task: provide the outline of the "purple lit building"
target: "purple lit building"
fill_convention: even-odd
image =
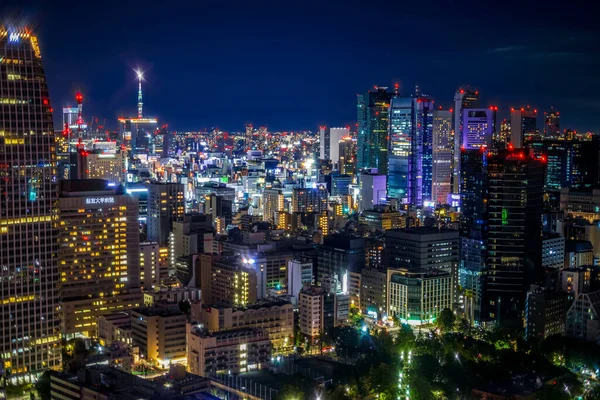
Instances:
[[[468,150],[479,149],[483,147],[491,148],[492,137],[495,131],[496,123],[496,107],[491,107],[489,108],[472,108],[463,110],[462,133],[462,148]]]

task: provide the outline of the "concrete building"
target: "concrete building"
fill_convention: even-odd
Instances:
[[[525,335],[527,340],[542,340],[551,335],[559,335],[564,336],[565,332],[565,320],[567,309],[568,297],[566,293],[546,290],[540,287],[534,287],[527,295],[525,314]]]
[[[119,184],[125,181],[124,176],[126,169],[126,163],[127,153],[123,151],[118,151],[114,153],[96,152],[86,152],[85,155],[78,158],[78,168],[82,173],[78,175],[80,179],[103,179],[115,184]]]
[[[184,196],[184,188],[182,184],[172,183],[153,183],[147,185],[148,191],[147,239],[149,241],[157,242],[162,246],[167,244],[170,233],[173,227],[173,222],[182,220],[185,211]]]
[[[313,272],[313,264],[312,260],[307,258],[299,259],[296,258],[289,261],[287,270],[288,274],[287,293],[289,296],[293,297],[297,300],[300,290],[306,285],[310,286],[314,283]]]
[[[367,227],[370,231],[375,232],[379,231],[379,232],[391,229],[406,228],[406,220],[401,215],[399,211],[391,209],[389,206],[375,206],[375,208],[371,210],[364,210],[359,216],[359,223]]]
[[[361,273],[355,272],[348,272],[348,293],[350,296],[350,307],[361,309],[361,291],[362,287],[361,278]]]
[[[126,312],[117,312],[109,314],[102,315],[97,318],[97,333],[96,335],[101,345],[108,346],[115,342],[121,342],[132,347],[131,320],[130,315]]]
[[[275,213],[280,213],[285,211],[285,199],[282,189],[271,188],[273,189],[265,189],[263,192],[262,199],[263,217],[265,221],[273,223],[275,222]]]
[[[600,344],[600,291],[588,293],[580,293],[568,310],[566,320],[566,335],[571,338]]]
[[[332,278],[336,276],[339,280],[346,271],[355,272],[360,272],[365,263],[365,259],[364,238],[342,233],[339,234],[332,234],[324,237],[323,244],[317,248],[317,254],[318,260],[316,273],[317,282],[322,283],[327,277]]]
[[[316,213],[320,214],[328,210],[328,193],[325,186],[323,185],[316,188],[294,188],[292,194],[292,212],[309,213]]]
[[[591,243],[592,242],[580,240],[567,240],[565,244],[565,256],[564,265],[568,268],[576,268],[587,265],[593,265],[594,261],[594,249]]]
[[[140,262],[139,260],[140,270],[140,285],[143,289],[148,290],[158,287],[161,283],[169,277],[169,259],[168,255],[169,251],[168,247],[160,247],[157,242],[144,242],[139,245]]]
[[[131,311],[131,323],[133,343],[140,347],[140,353],[143,354],[145,359],[160,368],[166,369],[172,363],[179,363],[186,364],[186,315],[177,309],[168,309],[153,307],[151,308],[137,308]]]
[[[244,308],[218,307],[202,307],[200,321],[209,332],[216,332],[235,329],[260,329],[266,332],[273,346],[273,351],[277,353],[288,350],[293,346],[294,328],[294,310],[291,303],[279,300],[274,300],[270,301],[261,301]]]
[[[372,209],[386,199],[387,195],[387,179],[386,175],[379,175],[376,170],[370,172],[368,171],[362,172],[360,176],[360,194],[359,211],[362,211]]]
[[[169,236],[170,265],[172,265],[177,258],[182,257],[187,257],[194,254],[203,253],[212,253],[213,245],[213,239],[215,230],[213,227],[213,220],[211,216],[206,214],[193,213],[184,215],[181,221],[174,221],[172,230]]]
[[[565,268],[560,271],[559,276],[559,287],[561,291],[567,293],[569,296],[570,301],[572,301],[582,293],[589,292],[591,287],[591,270],[587,268],[578,267],[580,268]]]
[[[144,291],[144,305],[147,307],[151,307],[158,303],[172,303],[177,304],[182,301],[193,301],[200,300],[200,288],[184,287],[174,287],[165,285],[161,285],[153,290]]]
[[[255,303],[257,299],[258,275],[256,267],[256,262],[252,263],[243,263],[242,258],[237,256],[227,255],[221,256],[201,254],[200,259],[200,278],[202,298],[203,303],[210,305],[244,306]]]
[[[565,217],[575,218],[580,217],[585,219],[592,223],[595,221],[600,220],[600,189],[594,189],[591,191],[579,191],[566,188],[561,189],[560,198],[560,209],[564,211]]]
[[[140,288],[138,203],[136,198],[125,194],[117,188],[107,187],[107,181],[97,180],[62,181],[58,209],[59,250],[58,255],[60,279],[61,324],[62,332],[67,338],[77,334],[91,337],[95,334],[97,317],[104,314],[136,307],[141,304],[142,294]]]
[[[388,316],[396,315],[402,323],[413,325],[420,325],[434,322],[441,311],[447,308],[453,310],[453,281],[451,275],[443,271],[434,271],[425,269],[415,270],[404,269],[398,270],[389,269],[387,273],[388,282],[387,301],[388,307],[386,312]]]
[[[360,305],[362,312],[372,316],[380,317],[387,311],[387,289],[388,287],[386,271],[373,268],[362,268],[361,275]]]
[[[299,303],[299,331],[311,339],[308,340],[314,341],[320,335],[323,333],[325,321],[324,311],[325,293],[323,289],[324,288],[312,286],[313,287],[307,287],[300,291],[298,303]]]
[[[240,329],[209,333],[188,323],[187,330],[188,343],[187,352],[188,368],[191,373],[205,377],[212,377],[218,374],[236,374],[264,368],[270,363],[272,346],[267,334],[263,331],[258,329]]]

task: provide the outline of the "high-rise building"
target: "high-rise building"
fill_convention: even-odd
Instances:
[[[411,144],[412,152],[409,180],[409,203],[418,206],[422,206],[425,201],[431,201],[432,179],[432,159],[433,101],[430,97],[422,96],[418,92],[415,98],[415,120],[413,124],[414,134]]]
[[[292,212],[311,213],[321,213],[328,210],[328,193],[325,186],[322,185],[316,188],[295,188],[292,193]]]
[[[459,133],[462,132],[462,118],[464,109],[479,107],[479,94],[477,91],[465,90],[461,88],[455,93],[454,100],[454,119],[453,130],[454,134],[453,159],[453,192],[458,193],[460,189],[460,150],[462,146],[462,135]]]
[[[61,363],[60,338],[60,324],[58,316],[58,246],[56,224],[57,178],[56,173],[55,138],[50,101],[37,37],[28,29],[14,30],[0,25],[0,105],[3,114],[0,120],[0,235],[0,264],[2,268],[0,314],[4,325],[0,337],[0,358],[7,381],[13,383],[30,382],[46,368],[59,369]]]
[[[499,125],[499,129],[495,133],[492,139],[492,146],[494,150],[499,150],[503,149],[507,147],[508,143],[510,143],[511,129],[511,124],[509,120],[503,119]]]
[[[285,204],[283,190],[281,189],[271,188],[273,189],[264,189],[262,199],[263,213],[263,217],[265,221],[270,222],[274,222],[274,216],[276,212],[281,212],[285,211]]]
[[[522,148],[527,144],[535,140],[539,139],[539,132],[537,129],[537,125],[536,121],[537,117],[537,110],[533,110],[528,107],[517,109],[511,108],[511,129],[510,144],[515,148]]]
[[[495,133],[496,125],[496,115],[497,107],[493,106],[487,109],[472,108],[463,110],[462,133],[462,148],[469,150],[482,148],[482,147],[490,149],[492,145],[492,138]]]
[[[551,335],[559,335],[564,336],[565,332],[565,320],[567,309],[567,295],[563,292],[545,290],[540,287],[536,287],[527,293],[527,297],[525,309],[525,336],[527,340],[542,340]]]
[[[451,191],[452,173],[452,149],[453,145],[452,120],[452,111],[448,110],[433,110],[433,124],[432,133],[433,137],[432,144],[432,201],[441,204],[446,204],[448,195]]]
[[[360,202],[359,211],[367,209],[372,209],[386,199],[386,176],[376,172],[364,171],[360,177]]]
[[[313,341],[323,334],[325,322],[324,310],[325,292],[322,287],[313,286],[304,288],[300,291],[298,300],[299,308],[299,331],[308,337]]]
[[[488,221],[489,221],[486,270],[484,274],[483,319],[495,321],[501,325],[515,324],[522,320],[524,309],[525,294],[531,284],[537,282],[542,276],[541,264],[542,246],[542,221],[543,173],[544,167],[542,161],[535,159],[532,152],[526,149],[508,149],[488,158]]]
[[[356,171],[356,140],[349,136],[345,136],[347,137],[342,137],[339,143],[339,170],[341,174],[354,175]]]
[[[257,287],[259,279],[255,260],[242,259],[240,257],[228,255],[223,256],[201,255],[200,260],[200,278],[202,297],[203,303],[209,305],[217,304],[235,306],[246,306],[254,303],[257,299]],[[242,261],[246,260],[246,264]]]
[[[97,180],[85,180],[83,181],[62,181],[60,197],[58,203],[59,248],[57,254],[60,276],[60,297],[62,334],[69,339],[78,333],[90,337],[95,334],[96,318],[100,315],[128,309],[139,306],[143,298],[140,288],[140,271],[138,206],[136,197],[125,194],[117,188],[107,187],[107,181]]]
[[[305,285],[311,286],[310,285],[314,284],[313,269],[313,261],[307,258],[305,259],[293,259],[288,262],[287,273],[287,277],[288,281],[287,286],[287,294],[296,298],[296,300],[300,291]]]
[[[340,140],[345,137],[349,136],[349,128],[336,128],[320,127],[320,159],[325,160],[331,160],[332,164],[334,167],[339,164],[340,158]]]
[[[184,212],[184,188],[182,184],[172,183],[153,183],[147,185],[148,189],[147,239],[151,241],[156,241],[162,246],[167,244],[168,240],[174,221],[179,221],[183,218]]]
[[[106,153],[99,151],[81,151],[78,153],[77,166],[78,173],[76,177],[71,177],[71,179],[103,179],[115,184],[123,183],[126,170],[126,152],[120,151],[113,153]]]
[[[414,132],[413,128],[414,120],[414,99],[411,97],[393,97],[390,102],[389,129],[389,150],[387,191],[390,198],[398,199],[403,202],[408,202],[410,172],[412,153],[412,142],[414,138]]]
[[[365,260],[364,239],[346,234],[333,234],[325,237],[323,244],[317,249],[318,260],[316,273],[317,281],[320,285],[328,278],[337,277],[339,282],[346,271],[355,272],[360,272]]]
[[[169,251],[168,247],[161,247],[155,242],[144,242],[139,244],[140,258],[140,286],[146,290],[151,290],[160,286],[162,282],[168,278],[169,255]]]
[[[544,113],[544,139],[556,139],[560,138],[561,134],[560,129],[560,113],[552,108],[550,110]]]
[[[392,94],[387,91],[387,87],[377,87],[363,95],[358,95],[357,104],[358,140],[357,169],[377,168],[380,174],[386,175],[388,166],[388,137],[389,107]]]

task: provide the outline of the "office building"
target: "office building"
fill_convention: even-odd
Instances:
[[[465,109],[479,107],[479,94],[477,91],[465,90],[461,88],[455,93],[454,100],[454,121],[453,126],[454,138],[453,155],[454,153],[453,164],[453,193],[459,193],[460,187],[460,167],[460,150],[462,146],[462,140],[463,136],[459,133],[463,131],[462,126],[462,120]]]
[[[264,331],[268,336],[272,344],[274,353],[279,353],[290,349],[294,343],[294,308],[291,303],[281,300],[271,300],[267,301],[260,301],[247,307],[240,308],[222,307],[201,307],[201,315],[197,322],[201,322],[209,332],[216,332],[237,329],[259,329]]]
[[[361,272],[360,281],[361,286],[360,293],[360,307],[363,312],[375,318],[381,317],[387,310],[387,292],[388,284],[386,270],[371,267],[367,268],[363,268]]]
[[[299,259],[295,258],[288,262],[287,272],[288,276],[287,289],[287,294],[297,299],[300,291],[306,285],[310,286],[314,283],[313,272],[313,261],[308,258],[303,258]]]
[[[149,290],[159,286],[165,280],[169,277],[168,273],[169,263],[169,249],[166,247],[161,247],[155,242],[144,242],[139,244],[140,263],[139,261],[140,271],[140,287],[146,290]]]
[[[563,210],[566,217],[575,218],[582,218],[587,220],[591,223],[600,219],[600,189],[596,189],[589,191],[580,191],[563,188],[560,194],[560,209]]]
[[[386,175],[379,174],[375,171],[367,171],[360,174],[360,202],[359,211],[362,211],[366,209],[373,209],[375,205],[381,204],[387,198],[386,185]]]
[[[356,149],[357,145],[356,140],[349,136],[344,136],[346,137],[342,137],[339,143],[339,170],[341,174],[355,175],[356,171]]]
[[[411,325],[421,325],[435,322],[441,311],[445,309],[453,309],[453,279],[449,273],[422,269],[412,270],[402,269],[398,270],[388,269],[387,274],[388,287],[387,294],[387,306],[386,315],[391,316],[396,315],[401,322]]]
[[[63,335],[69,338],[78,333],[90,337],[96,333],[96,318],[100,315],[137,306],[141,303],[138,206],[136,198],[126,194],[119,188],[107,187],[107,181],[99,180],[86,180],[84,181],[62,181],[58,209],[59,246],[57,257],[59,265],[60,281],[61,326]]]
[[[168,285],[164,284],[151,290],[144,291],[144,305],[147,307],[153,307],[154,305],[158,305],[167,307],[178,305],[180,302],[185,301],[193,302],[201,299],[199,288],[180,286],[176,281]]]
[[[176,308],[165,308],[153,307],[151,308],[136,308],[131,311],[131,319],[132,339],[134,344],[140,348],[140,353],[143,354],[145,359],[157,367],[165,369],[171,364],[186,364],[186,315]]]
[[[511,129],[510,144],[515,148],[523,148],[531,142],[539,139],[539,132],[537,129],[537,125],[536,121],[537,117],[537,110],[531,110],[530,107],[517,109],[511,108]]]
[[[115,184],[119,184],[125,182],[126,162],[127,159],[125,150],[112,153],[108,153],[100,151],[80,151],[78,154],[78,163],[77,168],[79,172],[77,176],[70,179],[103,179]]]
[[[567,268],[576,268],[584,266],[593,265],[594,261],[594,249],[591,242],[583,240],[566,240],[564,255],[565,253],[564,266]]]
[[[337,277],[339,281],[346,271],[359,272],[364,265],[365,259],[364,239],[353,235],[338,233],[340,234],[332,234],[324,237],[323,244],[317,248],[317,254],[318,260],[316,274],[317,282],[322,283],[327,278]]]
[[[432,179],[432,145],[433,137],[432,133],[433,127],[433,101],[430,97],[422,96],[418,92],[415,98],[415,120],[413,126],[415,134],[411,143],[412,152],[409,179],[409,204],[415,205],[419,207],[425,203],[431,201]]]
[[[328,193],[325,186],[322,185],[316,188],[294,188],[292,195],[292,212],[309,213],[321,213],[328,210]]]
[[[462,131],[462,148],[469,150],[484,148],[491,148],[492,142],[492,138],[495,132],[496,126],[496,113],[497,107],[491,107],[486,109],[472,108],[463,110]],[[459,169],[459,176],[460,174],[460,167]]]
[[[389,147],[388,152],[389,156],[388,165],[387,194],[391,198],[397,199],[405,204],[408,200],[412,157],[413,152],[412,143],[415,137],[414,126],[415,111],[414,106],[415,103],[413,97],[395,97],[391,99],[389,120]]]
[[[133,345],[131,330],[131,319],[130,314],[124,311],[102,315],[97,318],[97,338],[102,346],[109,346],[116,342],[120,342],[129,346]]]
[[[543,189],[543,163],[533,157],[532,153],[526,149],[500,150],[497,155],[488,158],[488,221],[489,225],[488,234],[486,270],[484,274],[483,319],[494,321],[500,325],[517,323],[522,320],[526,291],[529,286],[542,278],[543,272],[541,268],[542,242],[542,224],[541,220]]]
[[[0,352],[3,356],[5,375],[10,370],[10,377],[6,380],[12,384],[29,382],[46,368],[57,369],[61,367],[60,324],[57,311],[59,298],[58,285],[59,279],[57,254],[56,207],[57,196],[56,163],[54,152],[55,134],[52,119],[52,111],[37,37],[27,29],[13,30],[0,24],[0,100],[4,115],[12,116],[0,119],[0,174],[4,177],[0,181],[0,263],[5,270],[0,285],[3,294],[0,314],[5,322],[0,339]],[[25,273],[28,279],[19,278]]]
[[[504,119],[499,123],[499,127],[495,133],[492,139],[492,146],[495,151],[500,150],[506,148],[510,142],[511,131],[511,127],[510,120]]]
[[[585,267],[579,267],[577,268],[564,268],[559,273],[559,286],[560,290],[568,295],[570,300],[573,301],[581,293],[591,292],[591,281],[592,275],[590,269]]]
[[[452,119],[452,111],[448,110],[433,110],[432,145],[432,201],[438,204],[446,204],[448,195],[452,190],[452,158],[453,142]]]
[[[231,202],[231,203],[235,203],[235,189],[227,186],[225,183],[210,182],[206,182],[201,186],[196,187],[196,198],[198,199],[213,195],[219,196]]]
[[[232,223],[233,211],[233,205],[231,201],[222,196],[214,194],[203,196],[202,202],[203,207],[199,209],[205,214],[209,215],[212,219],[214,229],[217,234],[225,234],[226,228]]]
[[[229,255],[219,256],[202,254],[200,257],[200,278],[202,298],[203,303],[210,305],[244,306],[255,303],[257,298],[258,275],[255,262],[247,263],[243,263],[243,259],[239,257]]]
[[[157,242],[162,246],[166,245],[168,241],[169,235],[173,227],[173,222],[182,220],[184,213],[184,189],[182,184],[172,183],[153,183],[147,185],[148,191],[148,205],[147,228],[147,240]]]
[[[544,139],[557,139],[561,137],[560,124],[560,113],[552,108],[550,110],[544,113]]]
[[[331,182],[331,196],[344,196],[349,194],[349,188],[353,181],[353,177],[349,175],[342,175],[335,173],[329,175]]]
[[[325,321],[324,311],[325,293],[324,288],[313,286],[304,288],[300,291],[298,300],[299,308],[299,330],[312,341],[319,338],[319,336],[323,334]]]
[[[330,160],[333,166],[339,165],[340,159],[340,147],[339,145],[342,138],[349,136],[349,128],[336,128],[320,127],[320,159],[325,160]]]
[[[564,336],[565,332],[565,320],[567,309],[567,294],[560,292],[545,290],[540,287],[536,287],[527,293],[525,312],[525,336],[527,340],[536,340],[541,341],[549,336],[554,335]]]
[[[387,91],[387,87],[375,87],[374,90],[370,90],[365,94],[358,94],[357,99],[358,144],[357,161],[357,169],[360,170],[372,168],[376,168],[381,175],[387,175],[388,161],[388,137],[389,111],[390,101],[392,94]]]
[[[169,236],[169,253],[170,259],[169,263],[172,267],[178,258],[183,257],[188,257],[195,254],[204,253],[213,253],[213,239],[214,235],[213,220],[211,215],[195,213],[188,213],[183,216],[182,221],[174,221],[172,230]]]
[[[401,215],[399,211],[394,210],[389,206],[378,205],[372,210],[364,210],[359,216],[359,224],[366,226],[370,230],[374,232],[379,231],[384,231],[390,229],[404,228],[406,221]]]
[[[240,329],[210,333],[189,323],[187,329],[188,344],[187,349],[188,368],[191,373],[205,377],[212,377],[225,374],[236,374],[266,368],[269,364],[271,359],[272,345],[266,332],[259,329]]]
[[[265,221],[273,223],[274,221],[274,217],[276,212],[285,212],[285,203],[283,191],[282,189],[271,188],[273,189],[264,189],[262,197],[263,214],[263,218]]]
[[[565,238],[556,233],[544,233],[542,241],[542,267],[544,271],[552,270],[557,271],[564,267],[565,259]]]
[[[566,335],[567,337],[599,344],[600,340],[600,291],[596,291],[589,293],[580,293],[567,311],[566,324]]]

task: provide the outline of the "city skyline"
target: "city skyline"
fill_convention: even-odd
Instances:
[[[364,7],[359,5],[342,10],[332,5],[322,5],[317,9],[306,7],[258,5],[252,8],[241,4],[228,10],[214,4],[208,7],[190,6],[189,12],[182,14],[177,7],[156,10],[135,8],[129,4],[121,5],[118,13],[92,5],[77,6],[64,2],[53,3],[52,7],[33,1],[24,19],[39,32],[45,52],[50,91],[56,115],[60,108],[74,105],[74,95],[79,90],[85,95],[85,117],[106,118],[108,127],[114,129],[116,117],[134,115],[136,108],[136,68],[144,70],[144,105],[146,112],[177,131],[195,131],[217,127],[226,131],[242,131],[246,123],[269,127],[271,131],[316,130],[319,125],[346,126],[354,123],[355,95],[374,85],[389,86],[399,82],[401,95],[412,94],[416,83],[439,104],[449,109],[456,88],[469,86],[481,92],[482,106],[497,105],[499,121],[508,116],[510,107],[531,106],[543,111],[553,107],[561,112],[562,127],[585,131],[597,131],[593,115],[600,105],[592,95],[600,89],[600,82],[595,71],[600,58],[592,51],[598,34],[585,24],[586,16],[578,15],[577,23],[567,17],[577,10],[561,7],[561,18],[547,19],[557,11],[523,3],[513,16],[507,8],[434,5],[427,15],[415,6]],[[389,12],[399,14],[397,24],[378,22]],[[60,22],[83,18],[86,28],[78,29]],[[419,40],[409,43],[397,38],[419,31]],[[110,25],[131,27],[126,31],[106,29]],[[407,56],[419,63],[406,63]],[[170,24],[177,16],[179,23]],[[98,15],[92,19],[84,15]]]

